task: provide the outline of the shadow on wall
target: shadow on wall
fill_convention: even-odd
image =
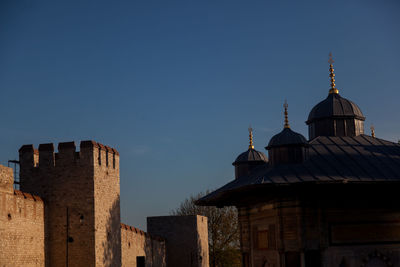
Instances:
[[[152,236],[146,232],[145,237],[144,247],[145,257],[145,264],[143,267],[165,267],[166,265],[166,258],[165,241],[162,239],[158,237]],[[141,267],[143,266],[138,265],[136,266]]]
[[[149,235],[149,234],[146,233],[145,236],[144,249],[143,247],[145,254],[145,264],[144,266],[140,266],[137,262],[137,266],[140,267],[147,267],[158,266],[153,264],[153,246],[152,242],[153,243]]]
[[[120,198],[119,196],[114,202],[110,210],[109,209],[109,214],[106,225],[106,239],[103,243],[104,250],[103,255],[103,266],[110,267],[121,267],[121,239],[120,216]]]

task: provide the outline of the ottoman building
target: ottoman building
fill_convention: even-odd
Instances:
[[[364,124],[365,118],[359,107],[353,102],[342,97],[336,87],[333,60],[330,58],[330,72],[331,86],[327,98],[318,104],[312,109],[306,122],[309,130],[309,140],[290,128],[285,103],[285,121],[283,130],[271,138],[266,148],[268,152],[268,159],[250,145],[249,150],[239,156],[233,164],[235,168],[235,179],[222,187],[199,200],[197,205],[230,206],[237,206],[241,238],[241,248],[244,267],[320,267],[357,267],[400,266],[400,145],[395,143],[364,134]]]

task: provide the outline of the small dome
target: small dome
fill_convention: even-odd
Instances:
[[[309,114],[308,119],[306,123],[309,124],[314,121],[325,118],[336,117],[346,117],[359,119],[364,121],[365,119],[359,107],[353,102],[342,97],[336,93],[330,93],[327,98],[319,103],[313,108]]]
[[[289,128],[285,127],[282,131],[271,138],[266,149],[271,149],[269,148],[275,147],[291,145],[304,145],[308,144],[306,138],[302,135],[298,133],[293,131]]]
[[[267,162],[267,156],[263,153],[251,148],[246,151],[242,153],[236,158],[235,162],[231,163],[234,165],[237,165],[243,163],[247,163],[252,162],[256,163],[261,162]]]

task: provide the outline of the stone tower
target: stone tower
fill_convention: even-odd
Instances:
[[[120,196],[119,153],[114,149],[92,141],[82,141],[78,153],[74,142],[67,142],[58,144],[58,153],[55,153],[53,144],[40,144],[38,150],[32,145],[24,145],[19,149],[20,167],[20,187],[22,191],[31,193],[40,196],[45,201],[45,244],[46,266],[97,266],[121,266]]]

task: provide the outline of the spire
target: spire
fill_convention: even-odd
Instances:
[[[372,124],[370,128],[371,132],[371,135],[374,139],[375,137],[375,129],[373,125]]]
[[[288,119],[288,110],[287,112],[288,105],[286,99],[283,106],[284,108],[284,114],[285,118],[284,123],[284,128],[290,128],[289,122]]]
[[[333,66],[334,61],[332,55],[332,53],[329,53],[329,58],[328,62],[330,65],[329,72],[330,70],[330,77],[331,87],[329,91],[329,94],[338,94],[339,92],[337,88],[336,89],[335,80],[335,76]]]
[[[250,125],[248,129],[249,133],[249,149],[254,149],[253,140],[253,130]]]

